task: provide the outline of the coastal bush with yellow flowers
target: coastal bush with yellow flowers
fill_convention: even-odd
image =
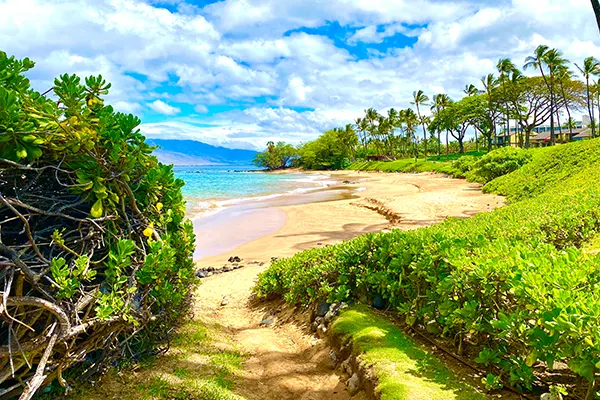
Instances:
[[[0,51],[0,398],[19,397],[26,400],[53,381],[65,387],[69,385],[62,373],[72,368],[81,379],[95,373],[120,357],[136,358],[161,349],[178,318],[184,311],[195,280],[192,260],[194,237],[191,223],[185,219],[185,206],[181,192],[183,182],[175,178],[172,167],[159,163],[139,129],[141,121],[133,115],[116,112],[104,99],[111,86],[100,75],[86,78],[65,74],[56,79],[52,88],[43,94],[33,90],[25,74],[35,64],[27,58],[19,60]]]

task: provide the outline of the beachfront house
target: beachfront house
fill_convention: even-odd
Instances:
[[[569,128],[556,126],[554,130],[556,143],[567,143],[573,141],[591,139],[591,129],[581,121],[576,122],[571,134]],[[518,147],[525,142],[525,132],[521,129],[516,127],[510,129],[510,133],[504,130],[498,134],[497,143],[500,146],[505,146]],[[551,140],[551,129],[549,125],[535,127],[530,137],[530,143],[531,147],[543,147],[549,145]]]

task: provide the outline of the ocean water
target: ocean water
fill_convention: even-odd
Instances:
[[[296,193],[310,191],[320,187],[325,187],[333,182],[328,174],[278,173],[268,173],[260,172],[256,167],[247,165],[225,166],[201,166],[175,167],[174,170],[177,177],[185,181],[185,185],[182,190],[187,202],[188,213],[192,216],[209,212],[214,212],[227,206],[237,204],[245,201],[279,196],[290,193]]]

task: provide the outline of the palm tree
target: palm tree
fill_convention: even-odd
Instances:
[[[564,83],[572,79],[573,74],[567,66],[563,65],[558,67],[556,71],[556,77],[560,88],[563,101],[567,113],[568,121],[572,120],[569,105],[568,97],[565,88]],[[572,138],[573,134],[573,129],[571,124],[566,124],[569,129],[569,142]],[[559,121],[559,131],[562,131],[562,127]],[[558,118],[558,112],[557,115]]]
[[[510,136],[510,116],[509,111],[508,100],[506,97],[506,83],[508,79],[510,73],[517,70],[516,66],[512,62],[510,59],[504,58],[506,59],[500,59],[497,64],[497,69],[500,75],[498,80],[501,82],[503,93],[505,100],[506,134]]]
[[[551,112],[550,116],[551,144],[555,145],[554,118],[555,107],[554,86],[554,80],[557,69],[565,65],[569,62],[562,57],[562,52],[556,49],[551,49],[545,45],[540,45],[534,50],[534,55],[526,58],[524,68],[534,67],[539,69],[550,92],[550,106]],[[547,67],[549,74],[548,78],[544,72],[544,65]]]
[[[400,121],[400,116],[398,111],[393,108],[388,111],[387,119],[389,123],[389,138],[388,136],[391,151],[394,153],[394,148],[395,138],[394,131],[399,127]]]
[[[366,134],[368,127],[368,123],[365,119],[361,118],[357,118],[355,122],[356,127],[359,134],[360,140],[363,147],[364,156],[366,156],[367,149],[365,148],[367,147]]]
[[[526,70],[530,67],[539,69],[542,76],[547,87],[550,89],[550,85],[547,77],[544,71],[544,60],[550,50],[549,46],[543,45],[539,45],[535,50],[533,56],[528,56],[525,60],[524,69]],[[553,134],[553,113],[551,113],[551,141],[554,145]],[[551,111],[553,110],[551,103]],[[552,104],[552,95],[551,97],[551,102]]]
[[[479,90],[472,84],[468,84],[470,85],[466,85],[464,90],[463,91],[467,96],[471,96],[479,94]]]
[[[364,118],[367,122],[367,132],[368,132],[372,142],[375,144],[376,151],[380,154],[381,150],[380,151],[380,146],[378,132],[378,127],[380,116],[377,111],[373,108],[368,108],[370,109],[365,110],[365,116]]]
[[[431,111],[435,114],[439,113],[447,107],[450,103],[450,97],[446,94],[438,94],[433,96],[433,103],[431,107]],[[441,137],[440,139],[441,130],[438,129],[438,156],[442,155],[441,154]],[[446,129],[446,142],[448,142],[448,132]]]
[[[586,80],[587,98],[587,104],[588,112],[592,129],[592,136],[595,137],[596,136],[595,129],[595,125],[593,105],[593,100],[590,94],[590,76],[596,75],[600,75],[600,62],[596,58],[592,57],[588,57],[584,60],[583,67],[578,66],[580,65],[575,64]]]
[[[498,143],[497,139],[496,120],[496,116],[493,110],[493,91],[497,88],[498,80],[494,77],[491,73],[481,78],[481,81],[484,87],[486,96],[488,101],[488,110],[490,122],[492,126],[494,139],[494,143],[497,147]],[[491,149],[491,145],[492,144],[488,143],[488,151],[492,150]]]
[[[556,140],[555,136],[554,127],[554,117],[556,100],[555,97],[555,76],[558,68],[565,65],[570,62],[564,58],[562,52],[556,49],[552,49],[547,51],[542,61],[546,64],[550,74],[550,88],[551,113],[550,118],[551,140],[551,144],[554,145]]]
[[[405,110],[404,115],[404,121],[406,125],[406,129],[407,137],[413,144],[413,148],[415,159],[415,163],[418,159],[418,151],[415,134],[416,134],[416,128],[419,123],[419,119],[417,114],[410,108]]]
[[[413,102],[411,102],[412,105],[416,105],[418,118],[422,125],[423,130],[424,144],[424,155],[427,159],[427,133],[425,124],[425,120],[422,116],[420,112],[420,106],[426,106],[430,98],[421,90],[417,90],[419,91],[413,92]]]
[[[592,5],[596,18],[597,24],[600,31],[600,1],[598,0],[591,0]]]

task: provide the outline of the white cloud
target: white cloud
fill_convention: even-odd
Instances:
[[[295,142],[311,139],[323,130],[350,122],[370,106],[381,110],[408,107],[413,90],[421,88],[430,96],[445,91],[455,98],[461,96],[465,84],[478,82],[481,76],[494,71],[498,58],[511,57],[518,66],[541,42],[560,49],[574,62],[580,62],[587,56],[600,54],[600,40],[589,0],[329,0],[224,0],[202,7],[187,4],[181,0],[0,0],[0,49],[20,57],[28,56],[38,63],[29,76],[38,90],[47,90],[56,76],[65,72],[83,75],[101,74],[113,84],[108,100],[120,111],[150,116],[163,122],[144,125],[145,132],[153,136],[190,137],[228,146],[259,146],[269,140],[281,138]],[[414,47],[388,48],[381,44],[398,33],[418,38]],[[321,33],[332,31],[300,29],[321,27],[333,22],[339,24],[343,33],[334,38]],[[213,116],[207,107],[228,110]],[[159,6],[167,3],[178,11],[173,12]],[[184,115],[193,108],[194,118]],[[297,107],[310,109],[300,112]]]
[[[204,105],[199,105],[201,104],[194,106],[194,109],[197,113],[204,114],[208,112],[208,108]]]
[[[150,108],[158,113],[169,116],[172,116],[180,113],[181,109],[177,107],[172,106],[160,100],[155,100],[154,102],[147,104]]]

